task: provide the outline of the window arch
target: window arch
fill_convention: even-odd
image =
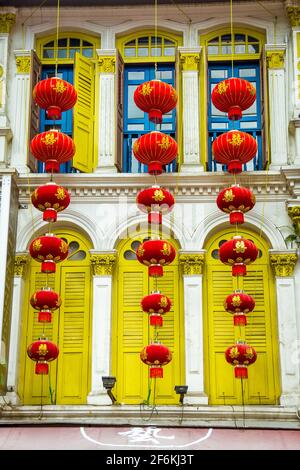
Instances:
[[[75,53],[77,52],[87,58],[96,59],[96,49],[100,47],[100,39],[95,36],[85,34],[77,32],[61,32],[58,39],[57,54],[58,52],[58,63],[73,64],[75,59]],[[54,34],[37,39],[36,46],[37,53],[43,64],[51,64],[55,63],[56,35]]]
[[[142,31],[144,32],[130,34],[117,39],[117,46],[121,53],[125,62],[138,62],[136,61],[151,62],[157,60],[161,62],[170,62],[175,61],[176,49],[178,46],[182,44],[182,40],[181,36],[170,33],[159,33],[155,35],[154,31],[150,30]]]

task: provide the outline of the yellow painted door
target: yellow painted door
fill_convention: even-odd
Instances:
[[[277,404],[279,397],[279,379],[277,325],[275,304],[274,281],[268,259],[268,247],[265,241],[253,233],[243,229],[239,229],[239,233],[253,241],[260,250],[258,260],[247,268],[247,276],[238,278],[231,275],[231,268],[222,264],[218,258],[218,250],[223,242],[230,239],[234,233],[230,230],[226,230],[218,234],[206,244],[207,253],[204,281],[204,299],[205,377],[206,392],[209,397],[209,403],[218,405],[235,404]],[[226,362],[224,354],[225,350],[239,339],[245,340],[256,349],[258,356],[256,363],[248,368],[248,380],[239,380],[234,378],[234,371],[232,366]],[[256,304],[254,311],[247,315],[248,323],[246,327],[234,327],[232,315],[226,312],[223,305],[225,298],[236,289],[241,289],[254,297]]]
[[[62,299],[62,306],[53,315],[53,321],[49,325],[37,322],[37,315],[31,307],[29,303],[30,296],[38,289],[46,285],[46,275],[40,272],[40,264],[32,260],[28,273],[26,296],[22,329],[19,392],[24,404],[81,404],[86,403],[86,397],[89,391],[90,369],[90,325],[91,283],[89,253],[90,246],[83,238],[72,233],[57,232],[57,235],[63,238],[69,243],[70,251],[67,260],[57,265],[57,271],[55,275],[48,275],[48,285],[60,292]],[[26,349],[29,344],[39,338],[43,334],[59,346],[59,355],[57,360],[49,363],[50,367],[50,372],[48,376],[39,376],[34,373],[35,363],[27,357]]]
[[[138,236],[130,240],[126,240],[119,247],[119,260],[114,282],[114,290],[116,294],[114,298],[113,341],[113,374],[117,377],[116,392],[118,401],[122,403],[137,404],[147,400],[151,388],[150,402],[152,403],[154,398],[154,380],[150,381],[149,376],[149,367],[140,360],[140,352],[154,337],[153,327],[149,326],[148,315],[141,310],[140,304],[141,298],[157,288],[163,293],[169,296],[172,301],[172,310],[164,316],[164,325],[159,331],[159,340],[164,344],[169,347],[173,354],[172,362],[164,367],[164,379],[156,379],[155,394],[155,404],[169,404],[178,403],[178,396],[175,395],[174,386],[182,383],[183,369],[181,349],[184,338],[181,324],[180,291],[177,260],[170,266],[164,268],[164,276],[159,279],[156,286],[155,281],[148,278],[148,270],[136,260],[135,251],[143,239],[143,236]]]

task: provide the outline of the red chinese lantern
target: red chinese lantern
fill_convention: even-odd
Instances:
[[[230,224],[240,224],[244,223],[244,214],[250,210],[254,207],[256,201],[255,197],[251,191],[247,188],[235,185],[221,191],[218,196],[216,201],[219,208],[224,212],[230,214]]]
[[[43,212],[43,220],[49,222],[55,222],[57,219],[57,213],[67,208],[70,202],[70,197],[68,192],[64,187],[60,186],[53,182],[50,182],[42,186],[40,186],[32,193],[31,198],[32,204],[39,210]]]
[[[232,276],[246,276],[246,265],[251,263],[255,261],[258,255],[258,250],[253,242],[241,236],[237,235],[230,240],[222,244],[219,249],[219,253],[220,261],[228,265],[232,266]]]
[[[27,353],[30,359],[37,362],[35,369],[35,373],[41,375],[47,375],[49,371],[49,367],[48,362],[55,360],[58,356],[59,350],[58,346],[54,343],[46,339],[39,339],[27,347]]]
[[[168,297],[164,295],[159,292],[154,292],[144,297],[141,302],[141,306],[143,311],[150,314],[150,326],[161,327],[163,324],[163,319],[161,315],[166,313],[170,311],[171,307],[171,301]]]
[[[171,351],[167,347],[162,344],[158,343],[153,343],[143,348],[143,349],[140,353],[140,357],[142,361],[146,364],[151,366],[150,369],[150,378],[163,378],[163,370],[162,366],[168,364],[172,359],[172,355]]]
[[[254,348],[243,342],[238,342],[238,343],[228,348],[225,352],[226,361],[235,366],[235,378],[248,378],[248,372],[247,367],[255,362],[257,358],[257,354]]]
[[[52,77],[38,82],[33,91],[33,98],[38,106],[46,110],[48,119],[59,120],[61,119],[61,112],[69,109],[73,107],[77,100],[77,93],[74,87],[68,82],[57,77]]]
[[[217,109],[223,112],[228,112],[228,118],[231,120],[238,120],[242,118],[242,111],[249,108],[256,101],[256,89],[251,83],[246,80],[239,78],[230,78],[218,83],[214,88],[212,92],[212,102]]]
[[[255,304],[254,298],[240,290],[236,290],[231,294],[227,296],[224,302],[224,307],[226,311],[234,315],[234,326],[247,326],[247,321],[246,314],[254,310]]]
[[[37,238],[32,241],[29,248],[30,256],[37,261],[42,263],[41,272],[46,273],[52,273],[56,272],[56,263],[63,261],[68,255],[68,244],[62,239],[50,233],[48,233],[43,236]]]
[[[52,316],[52,312],[61,306],[61,298],[58,293],[54,291],[49,287],[45,287],[38,291],[37,291],[31,296],[30,303],[33,308],[39,311],[38,316],[38,322],[51,322]]]
[[[159,277],[163,276],[163,266],[171,263],[175,259],[176,255],[176,251],[172,244],[165,240],[156,239],[158,240],[148,240],[139,245],[138,249],[136,251],[137,258],[139,262],[147,266],[148,266],[148,273],[150,277]]]
[[[53,129],[48,131],[38,134],[32,139],[30,146],[31,151],[35,158],[45,163],[45,168],[46,172],[59,172],[59,165],[71,159],[75,153],[75,145],[72,139],[67,135],[57,130]]]
[[[134,93],[134,100],[136,105],[143,111],[149,113],[149,120],[157,124],[161,124],[163,115],[168,113],[176,106],[177,100],[177,94],[175,89],[170,85],[159,80],[151,80],[143,83],[137,87]]]
[[[252,159],[257,154],[257,142],[253,136],[244,132],[236,130],[232,130],[222,134],[213,141],[212,150],[215,160],[219,163],[227,165],[229,173],[240,173],[242,170],[242,164],[246,163]]]
[[[148,173],[153,175],[162,173],[162,165],[168,164],[175,159],[178,153],[178,146],[175,140],[168,135],[157,131],[154,131],[143,135],[136,140],[133,145],[133,152],[137,160],[142,163],[148,165]]]
[[[138,193],[136,201],[139,209],[144,212],[148,213],[148,223],[161,224],[162,222],[162,214],[166,214],[171,211],[175,203],[173,195],[168,191],[158,186],[153,186],[141,191]]]

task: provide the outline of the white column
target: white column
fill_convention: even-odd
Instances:
[[[115,136],[116,132],[115,123],[115,108],[116,104],[115,99],[115,76],[116,50],[97,50],[99,67],[99,96],[98,107],[99,111],[98,130],[98,163],[94,173],[116,173],[117,171],[115,164]]]
[[[208,398],[204,391],[204,362],[203,339],[203,312],[202,289],[202,267],[204,260],[204,253],[192,254],[180,253],[180,262],[183,268],[184,296],[185,339],[185,363],[186,377],[185,384],[188,385],[188,392],[185,398],[185,403],[192,405],[208,405]]]
[[[299,352],[300,344],[300,340],[297,336],[296,294],[293,273],[294,268],[297,261],[297,255],[295,251],[291,250],[285,253],[280,253],[270,250],[270,261],[275,272],[276,286],[278,321],[279,345],[281,377],[281,391],[280,404],[286,406],[299,406],[300,401],[299,364],[300,356]]]
[[[183,142],[183,160],[180,171],[184,173],[194,173],[203,172],[204,170],[200,160],[200,133],[199,118],[200,114],[199,103],[199,68],[201,48],[185,49],[187,48],[179,47],[180,61],[182,69],[182,112]]]
[[[15,84],[14,88],[15,92],[12,127],[13,133],[11,165],[17,169],[19,173],[28,173],[27,160],[29,128],[29,104],[30,60],[30,51],[24,51],[16,50],[14,51],[16,58],[17,72],[15,78]]]
[[[7,113],[7,77],[9,45],[9,34],[15,22],[15,14],[5,13],[0,15],[0,167],[8,167],[8,144],[10,141],[12,136],[9,119]]]
[[[24,285],[25,283],[23,277],[28,259],[28,253],[20,253],[16,255],[15,264],[15,271],[13,293],[11,322],[10,335],[9,356],[7,382],[7,394],[6,392],[7,401],[14,405],[18,405],[20,401],[17,391],[18,377],[19,349],[21,334],[21,316],[23,308],[24,296]]]
[[[111,327],[112,305],[112,268],[116,258],[116,254],[96,254],[92,252],[91,260],[94,274],[93,279],[93,309],[92,332],[92,371],[91,390],[87,398],[87,403],[93,405],[112,405],[111,401],[102,385],[102,376],[108,376],[112,373],[110,372],[111,362]]]
[[[286,45],[265,45],[268,70],[269,100],[270,141],[271,149],[271,169],[278,169],[282,166],[287,165],[287,159],[288,155],[287,150],[288,134],[287,130],[288,128],[286,108],[287,104],[284,57],[286,49]]]
[[[300,165],[300,121],[299,119],[294,121],[295,131],[295,159],[293,163],[298,166]],[[300,114],[300,109],[299,111],[299,116]]]

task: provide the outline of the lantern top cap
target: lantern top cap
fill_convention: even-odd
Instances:
[[[44,237],[45,236],[53,237],[56,236],[52,233],[45,233]]]
[[[237,235],[233,236],[233,239],[240,239],[244,238],[240,235]]]
[[[49,291],[47,292],[53,291],[54,292],[51,287],[42,287],[41,290],[44,291]]]
[[[162,293],[158,290],[153,290],[155,291],[151,291],[151,294],[158,294]]]

